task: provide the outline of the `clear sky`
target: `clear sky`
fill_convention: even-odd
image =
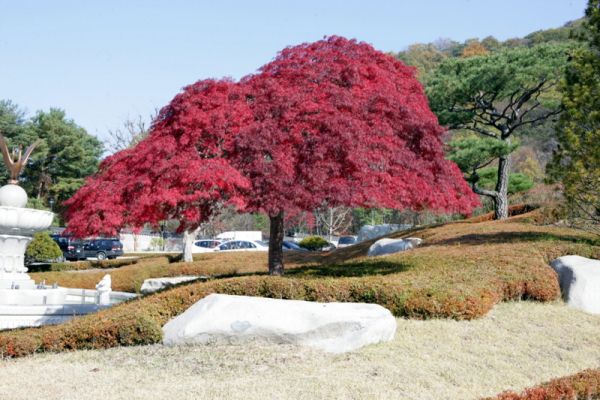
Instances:
[[[104,140],[108,129],[118,128],[125,119],[151,115],[154,109],[164,106],[184,86],[204,78],[229,76],[237,79],[255,70],[273,58],[277,51],[289,45],[317,40],[326,35],[340,35],[369,42],[382,51],[398,51],[415,42],[430,42],[442,36],[456,40],[492,35],[501,40],[525,35],[536,30],[560,26],[583,15],[587,0],[305,0],[301,1],[271,0],[170,1],[96,0],[38,0],[0,0],[0,99],[11,99],[29,112],[56,107],[65,109],[68,116],[92,133]]]

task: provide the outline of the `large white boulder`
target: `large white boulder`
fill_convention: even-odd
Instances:
[[[174,286],[178,284],[195,280],[200,279],[206,279],[206,277],[194,276],[180,276],[176,277],[169,277],[161,278],[145,279],[139,291],[143,294],[147,294],[151,293]]]
[[[422,243],[422,239],[418,238],[392,239],[388,238],[384,238],[377,241],[371,245],[368,251],[368,256],[377,256],[391,254],[404,251],[415,248]]]
[[[163,343],[167,345],[225,343],[238,343],[253,340],[259,340],[272,343],[305,345],[328,352],[339,353],[354,350],[366,345],[391,340],[394,336],[397,322],[388,309],[378,305],[359,303],[324,303],[216,294],[211,294],[196,303],[182,314],[168,322],[163,328]]]
[[[600,314],[600,260],[590,259],[575,255],[570,255],[554,259],[550,264],[557,273],[563,297],[569,306],[573,307],[592,314]]]

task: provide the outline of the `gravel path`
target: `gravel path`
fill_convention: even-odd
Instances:
[[[509,389],[521,389],[558,376],[567,375],[586,368],[600,367],[600,316],[593,316],[574,311],[561,304],[541,304],[529,302],[501,303],[488,315],[480,320],[459,322],[446,320],[420,321],[399,319],[396,337],[393,342],[368,347],[356,352],[340,355],[332,355],[302,348],[264,344],[206,346],[169,348],[160,345],[58,354],[44,354],[17,360],[0,360],[0,393],[2,399],[178,399],[392,399],[475,399]]]

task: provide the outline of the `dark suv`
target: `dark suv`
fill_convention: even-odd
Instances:
[[[123,247],[119,239],[113,238],[104,238],[85,240],[74,240],[70,238],[64,238],[60,244],[61,238],[57,242],[63,251],[65,259],[72,261],[94,257],[99,260],[110,259],[114,259],[119,256],[123,256]]]

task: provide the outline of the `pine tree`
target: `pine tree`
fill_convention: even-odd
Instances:
[[[564,94],[563,101],[564,112],[562,115],[558,130],[559,147],[550,168],[551,176],[560,180],[564,186],[564,194],[569,205],[569,209],[576,221],[583,222],[585,226],[598,228],[600,221],[600,0],[590,0],[586,12],[586,21],[577,36],[585,45],[573,51],[566,73],[563,89]]]

